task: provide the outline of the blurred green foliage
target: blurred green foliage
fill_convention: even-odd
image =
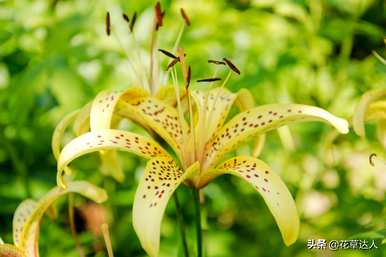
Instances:
[[[139,1],[5,0],[0,3],[0,234],[5,241],[11,242],[12,214],[22,199],[29,197],[37,198],[55,185],[55,161],[50,149],[50,141],[54,126],[65,114],[87,103],[102,89],[122,89],[134,83],[134,76],[128,67],[124,48],[132,56],[133,48],[120,16],[122,11],[131,14],[136,10],[141,13],[135,31],[143,56],[148,52],[153,1]],[[185,31],[181,43],[193,68],[193,78],[199,78],[213,74],[205,60],[228,56],[242,69],[242,76],[232,78],[228,87],[234,91],[244,86],[252,91],[258,104],[277,102],[295,102],[320,106],[337,115],[350,119],[360,96],[368,90],[386,86],[386,68],[370,53],[374,50],[385,57],[386,3],[381,0],[300,0],[294,1],[252,0],[174,1],[161,1],[167,16],[160,33],[160,46],[167,49],[172,47],[182,21],[179,15],[179,8],[184,6],[194,24]],[[289,133],[270,133],[262,156],[284,179],[296,200],[301,217],[301,233],[297,243],[290,247],[285,247],[274,221],[261,198],[241,181],[228,177],[219,178],[204,190],[206,219],[205,238],[206,256],[214,257],[239,255],[244,257],[263,256],[385,256],[385,211],[386,166],[371,167],[367,157],[374,152],[381,158],[386,159],[385,151],[374,138],[373,126],[368,125],[368,140],[361,139],[352,133],[341,137],[325,125],[313,123],[305,126],[292,126]],[[127,176],[122,185],[97,173],[98,159],[93,156],[84,158],[76,163],[78,177],[86,179],[106,188],[110,198],[105,206],[111,223],[112,239],[116,256],[144,256],[131,225],[131,209],[135,187],[144,163],[128,154],[121,154]],[[64,202],[58,205],[59,217],[53,221],[46,218],[42,225],[40,247],[42,256],[78,256],[68,223],[67,207]],[[307,251],[307,239],[346,239],[358,237],[376,239],[379,249],[370,251]],[[161,251],[163,256],[182,256],[173,203],[167,209],[162,229]],[[81,242],[89,256],[105,256],[102,238],[88,233],[80,214],[78,224]],[[194,250],[193,209],[190,190],[183,188],[178,190],[188,228],[190,247]],[[110,10],[116,38],[104,35],[104,17],[106,10]],[[82,199],[77,199],[77,206],[84,206]]]

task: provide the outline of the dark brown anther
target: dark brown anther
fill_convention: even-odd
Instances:
[[[111,33],[111,26],[110,17],[110,13],[108,12],[107,11],[105,21],[106,33],[109,37]]]
[[[128,24],[130,20],[126,13],[122,13],[122,17]]]
[[[221,80],[221,78],[216,78],[218,77],[214,78],[210,78],[202,79],[197,80],[197,82],[212,82]]]
[[[223,58],[223,60],[229,68],[239,75],[240,75],[241,72],[240,71],[231,61],[226,58]]]
[[[179,58],[175,58],[177,59],[174,59],[168,64],[167,69],[168,70],[174,66],[175,64],[179,62]]]
[[[191,79],[191,67],[189,64],[186,77],[186,88],[188,89],[190,85]]]
[[[158,49],[158,51],[162,52],[164,54],[169,57],[174,59],[178,59],[178,57],[166,50],[162,49]]]
[[[183,8],[180,8],[181,16],[182,16],[184,20],[186,25],[189,26],[190,26],[190,20],[185,11]]]
[[[378,156],[374,153],[372,153],[371,155],[370,153],[369,160],[370,165],[374,167],[375,166],[374,161],[373,159],[375,159],[373,158]]]
[[[161,7],[161,5],[159,1],[156,3],[155,10],[155,14],[156,20],[155,29],[158,30],[163,24],[163,18],[165,14],[165,12],[162,12]]]
[[[208,63],[219,65],[226,65],[226,63],[222,61],[212,60],[208,60]]]
[[[129,27],[131,32],[133,32],[134,27],[136,20],[137,16],[137,12],[134,12],[133,17],[132,15],[131,21]]]

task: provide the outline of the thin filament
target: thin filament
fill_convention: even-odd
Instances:
[[[105,224],[102,224],[101,228],[103,235],[106,247],[108,253],[108,257],[114,257],[112,246],[109,230],[108,224],[104,223]]]

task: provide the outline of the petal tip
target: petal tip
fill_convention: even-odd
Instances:
[[[288,234],[283,236],[283,239],[284,243],[287,247],[290,246],[295,243],[298,238],[299,232],[299,223],[296,227],[296,229],[292,230]]]
[[[339,117],[336,123],[336,128],[340,133],[345,134],[349,133],[349,124],[347,120],[340,118]]]

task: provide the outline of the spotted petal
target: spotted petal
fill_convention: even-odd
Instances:
[[[292,123],[300,121],[308,121],[321,120],[329,123],[342,133],[348,133],[348,124],[346,120],[339,118],[320,108],[311,106],[294,104],[271,104],[257,107],[237,115],[218,131],[207,144],[204,157],[206,158],[203,170],[207,170],[215,165],[218,160],[227,152],[234,149],[239,143],[247,139],[248,137],[257,135],[280,127]]]
[[[255,107],[255,102],[253,96],[250,91],[244,88],[241,88],[237,93],[237,97],[235,100],[234,105],[242,112],[246,111]],[[255,144],[252,152],[252,156],[256,158],[257,157],[259,156],[263,149],[265,143],[266,135],[264,134],[258,134],[260,135],[256,135]]]
[[[58,161],[57,172],[58,170],[57,179],[58,185],[65,187],[65,184],[63,180],[63,169],[73,160],[83,155],[93,152],[103,150],[110,150],[115,149],[130,152],[145,158],[151,158],[157,156],[163,156],[167,155],[167,152],[153,140],[140,135],[125,131],[110,129],[105,129],[95,132],[91,132],[81,135],[70,142],[63,148]]]
[[[0,244],[0,257],[25,257],[25,256],[21,250],[14,246],[9,244]]]
[[[136,192],[133,208],[133,226],[140,240],[142,246],[148,254],[152,257],[158,256],[160,236],[160,230],[161,222],[164,211],[171,196],[175,190],[183,181],[191,176],[198,170],[198,163],[196,163],[189,168],[184,173],[170,157],[157,157],[149,160],[145,169],[144,176],[142,177]]]
[[[353,118],[353,126],[354,130],[357,134],[361,136],[365,136],[365,130],[364,123],[366,115],[367,110],[370,104],[376,101],[385,97],[386,97],[386,88],[381,88],[383,89],[378,89],[370,91],[364,94],[361,98],[359,103],[356,108]]]
[[[182,118],[180,119],[176,109],[153,97],[145,97],[134,103],[129,103],[125,101],[120,102],[118,108],[117,113],[122,116],[131,119],[137,120],[141,123],[145,124],[153,130],[165,140],[173,149],[180,158],[182,146],[184,143],[184,135],[186,135],[187,127],[186,121]]]
[[[90,130],[93,132],[103,129],[108,129],[112,128],[112,121],[115,108],[118,101],[121,96],[124,92],[113,91],[113,92],[103,91],[97,95],[92,104],[90,115]],[[102,164],[102,169],[103,174],[113,176],[117,181],[122,182],[124,178],[124,174],[116,152],[115,150],[105,150],[100,152],[100,156]]]
[[[13,221],[14,237],[15,245],[25,253],[26,257],[39,257],[38,247],[39,229],[40,220],[49,207],[61,196],[67,193],[78,193],[98,203],[104,202],[107,198],[107,195],[105,191],[85,181],[68,182],[69,183],[66,189],[55,187],[44,196],[37,202],[30,200],[23,201],[16,210]]]
[[[241,156],[230,159],[219,165],[213,173],[206,177],[206,183],[215,177],[222,174],[229,174],[234,175],[246,181],[257,190],[263,198],[269,209],[276,221],[281,232],[284,241],[287,246],[295,242],[298,236],[299,230],[299,219],[294,201],[288,189],[279,176],[272,171],[268,165],[260,160],[250,157],[245,157]]]

